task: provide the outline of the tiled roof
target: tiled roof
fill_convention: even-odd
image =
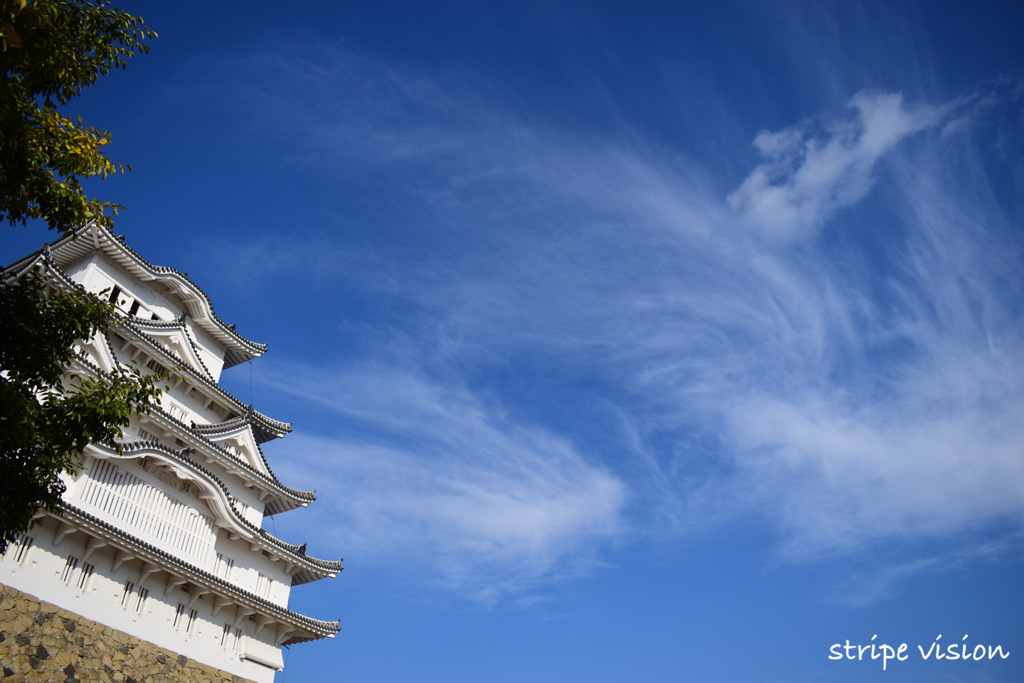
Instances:
[[[339,621],[326,621],[314,619],[280,606],[248,591],[243,590],[232,584],[174,556],[72,505],[64,504],[60,513],[50,513],[92,534],[100,535],[146,561],[174,570],[185,579],[228,597],[237,603],[247,605],[266,615],[271,616],[294,627],[304,630],[305,634],[293,636],[282,644],[287,645],[332,636],[340,631]]]
[[[163,411],[158,411],[162,417],[189,432],[205,446],[218,452],[231,459],[232,465],[239,465],[278,492],[287,496],[306,503],[315,501],[315,492],[304,491],[287,487],[276,477],[257,442],[257,448],[270,476],[265,474],[236,458],[208,438],[199,427],[186,425]],[[270,419],[255,411],[249,406],[245,406],[215,383],[194,372],[189,372],[193,377],[201,381],[204,385],[212,387],[243,411],[243,414],[218,425],[210,425],[215,428],[237,422],[245,422],[251,425],[284,425],[290,432],[290,425]],[[40,257],[39,259],[48,271],[48,275],[56,279],[64,286],[73,288],[78,286],[59,268]],[[180,365],[182,361],[142,332],[134,330],[133,332],[175,364]],[[107,373],[83,357],[77,359],[83,368],[97,375],[104,377]],[[275,514],[298,506],[289,507],[278,502],[267,507],[273,507],[269,514]],[[116,353],[107,339],[107,345],[112,357],[116,358]],[[34,263],[28,262],[25,267],[31,268]],[[25,272],[24,268],[16,273]]]
[[[141,329],[132,318],[120,318],[118,329],[130,331],[136,338],[144,341],[169,361],[170,369],[183,372],[193,379],[214,391],[229,404],[241,415],[245,415],[254,428],[254,435],[258,443],[263,443],[274,438],[279,438],[292,431],[290,423],[275,420],[253,409],[225,390],[217,383],[194,370],[175,354],[166,348]]]
[[[259,444],[274,438],[280,438],[291,431],[290,423],[275,420],[253,409],[251,405],[245,404],[225,390],[209,376],[205,376],[194,370],[175,354],[163,346],[143,329],[148,323],[132,316],[122,316],[118,319],[120,329],[128,329],[137,337],[144,340],[168,360],[174,368],[183,370],[204,385],[212,389],[225,400],[241,415],[247,415]],[[44,266],[48,274],[58,280],[64,287],[75,288],[80,286],[69,278],[59,266],[52,260],[50,248],[44,247],[3,270],[3,277],[17,277],[35,266]],[[203,369],[209,373],[204,364]]]
[[[242,414],[221,423],[206,426],[188,425],[162,411],[161,416],[188,431],[205,445],[230,458],[232,464],[240,466],[285,495],[307,503],[315,500],[315,492],[297,490],[286,486],[277,479],[259,445],[261,432],[266,435],[267,427],[286,427],[285,433],[290,432],[290,425],[269,418],[246,406],[216,383],[192,370],[176,356],[143,332],[135,328],[131,323],[134,319],[122,317],[122,329],[129,329],[181,369],[188,371],[191,376],[229,400]],[[234,425],[244,423],[251,425],[257,440],[257,448],[269,475],[264,474],[232,455],[209,439],[206,435],[229,429]],[[46,259],[45,252],[40,251],[33,260],[24,260],[23,267],[16,271],[12,270],[9,274],[18,275],[39,262],[46,267],[48,274],[70,289],[78,286],[59,268]],[[91,372],[101,376],[107,375],[104,371],[84,358],[78,358],[80,363]],[[293,508],[278,504],[269,514],[273,514]],[[116,353],[107,340],[108,349],[115,359]],[[256,427],[264,427],[261,431],[257,431]]]
[[[40,256],[48,256],[57,265],[66,265],[98,251],[103,251],[118,264],[144,280],[155,280],[175,284],[191,294],[193,301],[200,304],[198,309],[205,315],[195,318],[196,322],[226,347],[225,369],[262,355],[268,346],[246,339],[235,331],[235,326],[224,323],[216,314],[208,294],[184,273],[174,268],[154,265],[141,256],[125,242],[123,236],[116,236],[107,228],[92,222],[71,233],[66,234],[51,245],[47,245],[11,265],[5,270],[22,271],[26,265]],[[182,292],[178,291],[175,296],[182,297]]]
[[[257,444],[257,449],[267,468],[267,475],[232,454],[222,446],[209,438],[210,432],[201,427],[214,427],[218,425],[201,426],[193,424],[189,425],[162,410],[154,408],[149,415],[170,424],[190,437],[197,446],[220,461],[222,466],[243,469],[262,488],[293,500],[295,504],[289,506],[278,501],[273,510],[267,509],[270,515],[293,509],[304,503],[308,504],[316,499],[316,491],[304,491],[288,487],[279,481],[267,463],[261,448]]]
[[[172,321],[153,320],[135,316],[126,316],[126,319],[130,321],[139,331],[152,330],[180,330],[184,335],[196,358],[201,368],[211,380],[213,375],[204,362],[197,346],[193,339],[188,327],[183,316]]]
[[[258,476],[266,480],[266,476],[235,458],[215,444],[192,430],[185,424],[160,410],[158,415],[178,425],[184,431],[191,432],[193,436],[201,441],[201,446],[211,447],[222,452],[226,457],[231,458],[232,464],[241,464]],[[289,544],[271,535],[243,518],[235,511],[238,520],[257,535],[264,538],[283,550],[295,553],[301,548],[305,549],[305,544],[301,545]],[[141,446],[152,446],[163,452],[180,459],[179,452],[162,443],[150,441],[143,441],[130,444],[117,444],[128,452],[131,447],[137,450]],[[320,560],[306,556],[303,550],[301,557],[318,568],[329,572],[341,570],[340,562]],[[215,475],[207,469],[189,458],[183,460],[193,465],[199,470],[209,475],[224,492],[229,502],[232,497],[226,485]],[[107,376],[104,372],[85,358],[80,357],[75,360],[82,368],[100,376]],[[305,492],[283,486],[274,478],[278,486],[293,495],[299,494],[311,501],[315,499],[315,492]],[[304,583],[313,578],[304,577],[305,581],[301,580],[296,583]]]
[[[288,559],[312,573],[308,576],[300,576],[302,569],[293,576],[293,584],[299,584],[342,571],[341,561],[332,561],[311,557],[305,554],[306,545],[290,544],[272,535],[248,521],[238,512],[233,503],[233,497],[224,482],[215,474],[189,456],[189,449],[175,450],[161,443],[152,441],[138,441],[119,444],[123,451],[122,455],[113,455],[117,452],[112,447],[99,444],[92,444],[93,448],[106,451],[109,457],[127,457],[145,451],[156,451],[202,475],[222,492],[234,517],[233,521],[247,529],[252,536],[252,541],[258,539],[264,541],[260,545],[284,558]]]

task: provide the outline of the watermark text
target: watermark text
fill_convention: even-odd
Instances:
[[[882,669],[886,670],[890,663],[906,661],[914,654],[915,650],[906,643],[892,644],[877,641],[877,633],[865,644],[852,643],[848,638],[844,643],[835,643],[830,646],[828,659],[833,661],[846,660],[881,660]],[[959,642],[943,643],[941,633],[926,649],[924,645],[917,645],[916,650],[922,660],[969,660],[984,661],[996,659],[1007,659],[1011,653],[1005,650],[1002,645],[992,645],[967,643],[969,635],[965,634]]]

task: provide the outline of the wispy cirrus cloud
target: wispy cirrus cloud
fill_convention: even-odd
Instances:
[[[933,104],[908,102],[898,93],[860,92],[850,102],[850,116],[806,120],[753,139],[762,160],[738,183],[711,176],[708,165],[632,135],[571,133],[525,115],[467,74],[426,75],[332,49],[293,61],[287,51],[258,58],[258,68],[271,75],[265,119],[286,121],[319,172],[378,173],[400,200],[372,215],[384,237],[367,247],[322,239],[294,245],[294,275],[346,290],[371,290],[408,313],[399,320],[362,319],[414,343],[367,351],[353,364],[341,363],[326,392],[315,368],[298,363],[269,383],[334,415],[339,429],[313,438],[290,437],[309,464],[341,454],[320,476],[332,499],[357,501],[331,522],[337,537],[382,552],[430,555],[437,576],[491,596],[547,578],[619,538],[623,527],[648,537],[747,513],[775,522],[783,558],[800,561],[850,552],[884,541],[940,540],[1024,513],[1024,429],[1017,418],[1024,407],[1024,327],[1021,314],[1020,240],[1003,198],[991,194],[988,169],[972,159],[980,120],[971,100]],[[612,420],[599,430],[579,427],[597,414]],[[1002,135],[1020,136],[1019,124],[1001,121]],[[398,233],[414,246],[388,243]]]
[[[464,388],[450,386],[412,371],[370,366],[313,370],[303,366],[288,366],[263,376],[266,384],[276,392],[322,406],[340,426],[335,433],[289,437],[289,457],[279,469],[288,480],[319,490],[320,500],[301,523],[316,521],[333,546],[366,560],[388,561],[485,603],[510,593],[516,594],[559,575],[585,571],[600,557],[593,549],[616,541],[625,529],[622,511],[627,493],[624,483],[606,469],[588,461],[569,442],[536,426],[521,425]],[[417,558],[413,566],[405,564],[411,555]]]

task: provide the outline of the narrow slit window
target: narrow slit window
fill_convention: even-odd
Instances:
[[[220,644],[222,648],[226,648],[230,647],[230,637],[232,632],[232,628],[230,623],[225,623],[223,627],[221,642]]]
[[[14,560],[18,565],[23,564],[34,541],[34,539],[23,534],[18,537],[17,543],[16,541]]]
[[[235,563],[234,559],[219,552],[217,554],[217,576],[226,581],[230,580],[230,576]]]
[[[262,573],[258,573],[256,589],[255,593],[261,597],[268,598],[270,594],[272,582],[269,577]]]
[[[77,582],[77,586],[80,590],[84,590],[87,588],[89,580],[93,574],[94,570],[94,565],[87,563],[83,563],[82,565],[80,574]]]
[[[135,607],[135,612],[142,614],[144,606],[149,593],[149,589],[145,588],[140,588],[138,592]]]
[[[134,590],[134,583],[131,581],[126,581],[124,586],[122,595],[121,600],[121,606],[127,606],[131,595]]]
[[[179,603],[177,606],[177,608],[173,623],[173,628],[179,628],[181,624],[182,618],[185,612],[186,608],[183,604]]]
[[[189,634],[194,633],[194,628],[197,615],[197,609],[190,609],[189,614],[187,627],[186,629]]]
[[[69,585],[72,576],[79,563],[79,559],[69,555],[66,561],[66,563],[61,576],[61,581]]]

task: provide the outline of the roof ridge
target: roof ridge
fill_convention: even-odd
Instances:
[[[270,534],[241,516],[233,504],[235,498],[221,479],[206,467],[197,462],[189,456],[189,448],[175,450],[164,444],[153,440],[140,440],[131,442],[122,442],[118,444],[123,452],[116,457],[123,458],[125,455],[147,449],[161,451],[190,466],[210,478],[224,494],[237,521],[258,536],[266,540],[286,553],[290,553],[292,558],[306,562],[315,568],[325,571],[342,571],[341,561],[324,560],[306,555],[304,551],[305,545],[291,544]],[[106,446],[94,442],[93,446]],[[299,553],[301,547],[303,552]]]
[[[203,444],[213,448],[221,454],[231,459],[232,465],[241,465],[255,475],[275,485],[296,498],[312,502],[315,498],[315,491],[305,491],[289,487],[281,482],[267,463],[269,477],[247,463],[233,456],[229,451],[210,439],[198,429],[199,425],[194,423],[190,425],[185,423],[161,408],[157,407],[158,414],[175,423],[185,430],[193,433]],[[262,452],[260,448],[261,457]]]
[[[213,326],[251,356],[258,357],[267,351],[267,344],[255,342],[239,334],[233,325],[226,324],[217,314],[211,299],[205,290],[190,278],[188,274],[173,267],[156,265],[150,262],[127,243],[124,235],[115,235],[110,228],[100,225],[95,221],[91,221],[66,233],[52,243],[44,243],[43,247],[15,262],[4,269],[24,268],[23,264],[40,255],[52,258],[52,252],[78,240],[92,231],[105,238],[107,243],[121,249],[143,268],[155,276],[173,276],[194,291],[204,302]],[[225,357],[225,368],[234,366],[245,359],[238,359],[230,364]],[[98,239],[94,251],[103,252],[102,243]]]
[[[198,373],[173,353],[164,348],[145,332],[136,328],[131,321],[121,320],[128,323],[122,326],[147,342],[174,362],[181,363],[180,367],[202,383],[213,389],[226,398],[237,408],[238,412],[243,414],[250,410],[267,433],[272,434],[276,431],[282,432],[273,438],[279,438],[284,435],[291,432],[291,424],[273,419],[253,409],[251,405],[245,404],[239,399],[228,392],[218,383]],[[263,439],[267,441],[271,439]]]
[[[193,340],[188,326],[181,317],[172,321],[150,320],[137,316],[128,315],[126,318],[139,327],[165,327],[168,329],[179,329],[183,332],[188,343],[196,357],[196,359],[207,375],[212,379],[213,375],[203,360],[197,344]]]

